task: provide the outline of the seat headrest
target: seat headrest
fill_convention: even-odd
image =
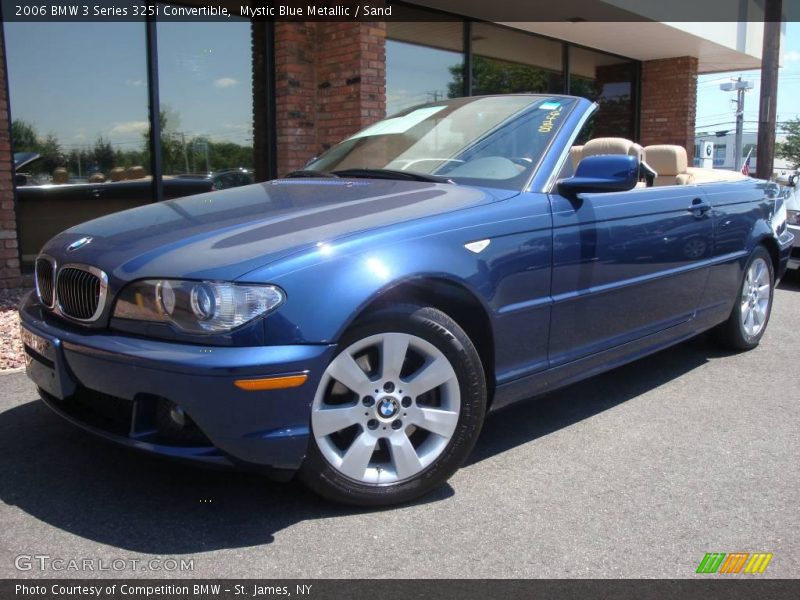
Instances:
[[[645,159],[648,165],[652,167],[659,175],[670,176],[680,175],[687,172],[688,164],[687,152],[682,146],[674,145],[654,145],[645,147]]]
[[[619,154],[635,156],[640,159],[642,155],[642,147],[628,139],[615,137],[605,137],[601,138],[596,138],[589,141],[583,146],[582,155],[584,157],[598,155]]]
[[[52,182],[55,184],[63,184],[68,183],[69,179],[69,175],[67,170],[62,167],[58,167],[53,171],[52,178]]]
[[[146,177],[146,172],[143,166],[131,166],[126,169],[125,178],[128,180],[136,179],[140,179]]]

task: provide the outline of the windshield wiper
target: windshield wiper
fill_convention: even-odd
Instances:
[[[283,177],[288,178],[338,178],[339,176],[333,173],[322,171],[318,171],[307,169],[297,170],[290,172]]]
[[[387,169],[354,168],[341,170],[332,171],[331,174],[341,177],[367,178],[405,180],[440,183],[454,183],[451,179],[441,176],[427,174],[423,174],[415,172]]]

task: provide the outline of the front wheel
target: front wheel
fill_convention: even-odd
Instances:
[[[444,483],[466,459],[479,434],[486,409],[486,387],[483,369],[477,352],[467,334],[443,312],[428,307],[402,306],[374,313],[352,328],[341,340],[340,349],[323,374],[311,408],[311,440],[308,454],[300,472],[302,482],[318,493],[335,501],[364,506],[381,506],[404,502],[418,497]]]
[[[770,253],[762,246],[758,246],[750,256],[746,265],[740,290],[728,321],[719,326],[716,331],[718,340],[726,347],[737,350],[750,350],[758,345],[766,329],[771,312],[775,282],[774,270]]]

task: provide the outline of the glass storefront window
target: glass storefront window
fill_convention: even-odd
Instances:
[[[15,156],[15,185],[17,190],[20,248],[24,266],[28,265],[45,242],[55,234],[76,224],[116,210],[147,203],[152,200],[152,183],[146,180],[149,169],[147,145],[149,130],[145,26],[143,22],[94,23],[57,23],[5,22],[4,28],[10,99],[12,149]],[[141,180],[133,185],[120,186],[132,179]],[[124,186],[124,196],[118,192]]]
[[[481,22],[473,23],[471,44],[472,50],[472,95],[516,93],[563,93],[563,46],[560,42]]]
[[[157,27],[162,166],[165,197],[171,197],[172,179],[211,178],[215,190],[252,183],[253,155],[253,102],[250,22],[244,19],[236,20],[229,22],[158,22]]]
[[[636,70],[634,61],[579,47],[571,46],[569,50],[570,62],[570,94],[587,98],[599,103],[599,109],[595,116],[592,137],[623,137],[631,140],[635,140],[635,84]]]
[[[386,59],[386,102],[387,114],[391,115],[414,105],[464,96],[463,80],[464,57],[463,52],[463,22],[434,22],[416,21],[412,22],[387,22]],[[423,12],[415,9],[405,8],[406,12],[415,14]]]

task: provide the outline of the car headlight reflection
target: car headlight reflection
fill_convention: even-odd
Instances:
[[[170,280],[142,280],[128,285],[121,292],[114,309],[114,318],[167,323],[171,324],[181,330],[192,333],[219,333],[234,329],[277,308],[286,298],[281,288],[271,285],[235,284],[226,282]]]

